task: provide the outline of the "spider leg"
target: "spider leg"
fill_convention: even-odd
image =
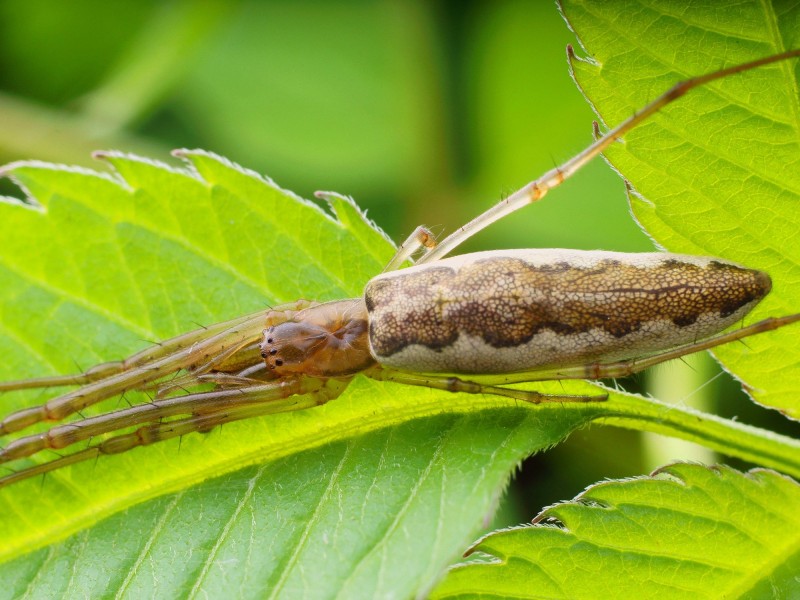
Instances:
[[[504,384],[521,382],[566,379],[607,379],[628,376],[642,371],[652,366],[690,354],[742,339],[754,335],[770,331],[800,321],[800,313],[791,315],[768,318],[741,328],[669,350],[648,356],[608,363],[592,363],[585,365],[542,370],[528,373],[517,373],[491,378],[495,382],[499,381]],[[477,380],[483,382],[487,376],[478,376]]]
[[[238,371],[253,366],[254,361],[260,361],[255,344],[258,340],[264,327],[272,323],[284,321],[297,311],[314,304],[306,301],[299,301],[273,310],[263,311],[183,335],[131,357],[130,368],[122,369],[118,363],[106,363],[97,367],[99,371],[108,370],[108,375],[52,399],[41,405],[22,409],[12,413],[0,422],[0,435],[16,432],[42,421],[59,421],[100,401],[127,391],[147,389],[164,377],[182,370],[190,370],[199,363],[201,371],[215,368],[221,370]],[[29,386],[26,381],[2,384],[0,391],[30,387],[42,387],[48,378],[31,380],[33,384]],[[246,350],[244,363],[237,350]]]
[[[511,398],[535,404],[550,403],[576,402],[580,403],[605,401],[608,396],[604,394],[592,395],[557,395],[545,394],[535,391],[501,387],[496,385],[468,380],[453,376],[432,374],[420,374],[402,371],[384,367],[378,367],[364,373],[374,379],[449,391],[476,394],[489,394]]]
[[[800,56],[800,50],[795,49],[747,63],[737,65],[679,82],[670,89],[604,135],[598,138],[584,150],[560,165],[552,169],[479,215],[432,247],[418,260],[417,264],[429,263],[445,256],[474,234],[511,213],[543,198],[548,191],[560,185],[617,140],[669,104],[693,89],[730,75],[789,58]],[[568,52],[573,55],[572,47],[568,46]]]
[[[262,415],[305,409],[323,404],[341,393],[350,380],[318,379],[307,377],[300,377],[262,384],[245,389],[222,390],[160,400],[85,419],[74,423],[59,425],[43,433],[20,438],[9,443],[0,453],[0,463],[27,457],[46,449],[63,449],[83,440],[120,431],[131,426],[142,425],[133,431],[112,436],[80,451],[0,477],[0,488],[20,480],[103,455],[120,453],[138,447],[194,432],[207,432],[219,425]],[[162,420],[169,417],[181,417],[169,420]]]
[[[263,310],[248,315],[183,334],[151,346],[123,360],[107,362],[94,366],[79,374],[62,375],[34,378],[23,380],[0,382],[0,392],[13,390],[80,385],[96,382],[114,375],[141,367],[185,349],[215,334],[229,329],[260,315],[266,316],[267,312]]]

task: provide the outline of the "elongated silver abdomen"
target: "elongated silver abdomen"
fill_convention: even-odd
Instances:
[[[464,373],[497,373],[527,371],[545,367],[582,365],[644,356],[713,335],[741,319],[771,290],[769,275],[721,259],[662,253],[637,254],[551,249],[484,252],[459,256],[380,275],[366,284],[365,299],[369,313],[371,352],[381,363],[398,368],[423,372]]]

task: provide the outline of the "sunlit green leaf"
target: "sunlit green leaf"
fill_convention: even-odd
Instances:
[[[635,218],[660,245],[672,252],[718,256],[767,271],[773,277],[773,291],[747,321],[797,312],[800,307],[800,242],[796,234],[800,226],[800,129],[799,62],[793,59],[732,76],[690,92],[610,148],[606,156],[632,186],[631,202]],[[797,8],[784,12],[752,1],[724,7],[716,3],[699,3],[685,11],[683,3],[643,4],[637,1],[606,3],[571,1],[563,2],[563,12],[589,58],[571,61],[574,77],[606,125],[614,126],[681,80],[798,47]],[[714,351],[724,364],[744,381],[759,402],[800,418],[800,402],[796,384],[800,379],[800,349],[793,342],[798,332],[790,328],[770,334],[776,344],[764,337],[749,339],[746,345],[730,345]]]
[[[699,465],[677,464],[665,468],[656,476],[630,480],[604,482],[594,485],[571,502],[554,505],[537,517],[538,524],[501,531],[481,539],[472,549],[487,556],[473,564],[454,568],[432,597],[443,598],[474,596],[529,598],[708,598],[790,598],[800,594],[800,587],[796,575],[800,567],[800,519],[796,508],[800,502],[800,486],[794,481],[771,471],[755,470],[744,474],[726,467],[708,468]]]
[[[377,590],[420,589],[432,583],[450,559],[458,554],[491,511],[514,466],[527,455],[555,443],[603,409],[588,406],[532,408],[486,396],[469,397],[357,379],[337,400],[317,409],[230,424],[205,436],[198,434],[65,469],[0,490],[1,551],[5,559],[34,551],[5,565],[0,578],[26,589],[105,592],[141,591],[156,578],[164,594],[195,588],[220,589],[233,577],[253,581],[240,584],[251,590],[282,588],[295,592],[325,580],[325,590],[365,584]],[[331,197],[336,218],[254,174],[204,152],[183,152],[190,168],[179,170],[131,156],[107,155],[116,172],[112,176],[38,163],[13,164],[4,171],[28,192],[30,204],[3,203],[2,314],[3,378],[74,371],[76,366],[122,357],[154,340],[290,299],[353,297],[392,255],[392,246],[346,198]],[[157,559],[152,573],[136,565],[162,552],[170,554],[179,543],[192,552],[183,571]],[[43,392],[13,392],[2,395],[3,411],[43,401]],[[385,571],[385,560],[402,545],[409,556],[402,569]],[[218,553],[229,554],[237,569],[211,569]],[[245,533],[234,528],[238,518],[249,524],[256,514],[260,521]],[[320,554],[337,558],[320,572]],[[231,472],[230,476],[193,487],[198,482]],[[50,545],[83,529],[64,544]],[[313,565],[316,579],[306,580]]]
[[[451,395],[357,379],[341,397],[321,408],[227,425],[207,435],[196,435],[77,466],[0,491],[0,554],[9,561],[0,567],[1,595],[216,595],[263,596],[268,589],[285,595],[408,596],[427,591],[490,514],[514,466],[527,455],[556,443],[574,428],[604,415],[621,415],[614,423],[693,437],[715,448],[747,454],[749,443],[745,430],[696,416],[697,430],[680,410],[629,402],[617,394],[604,406],[522,406],[496,398]],[[392,253],[392,247],[347,200],[333,196],[333,215],[216,156],[190,151],[187,168],[179,170],[131,156],[109,155],[116,173],[111,176],[38,163],[22,163],[6,169],[46,209],[42,211],[14,203],[0,206],[0,321],[1,379],[75,371],[98,362],[121,358],[159,339],[296,298],[319,300],[356,296]],[[757,256],[738,256],[735,248],[706,251],[770,270],[778,284],[784,271]],[[0,413],[44,400],[46,393],[9,393],[0,397]],[[790,312],[794,303],[782,282],[762,312]],[[787,385],[772,362],[760,361],[765,390]],[[546,391],[587,389],[559,383],[539,386]],[[701,215],[703,227],[736,227]],[[656,94],[651,90],[630,102],[638,107]],[[709,132],[681,124],[685,134]],[[786,346],[792,336],[768,335]],[[680,120],[681,113],[665,113],[664,118]],[[646,197],[660,206],[655,192]],[[783,445],[787,464],[791,447]]]

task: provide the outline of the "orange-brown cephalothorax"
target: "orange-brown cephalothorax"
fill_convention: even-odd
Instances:
[[[261,354],[270,370],[278,377],[293,373],[305,374],[320,377],[336,377],[349,376],[366,369],[375,362],[370,353],[367,336],[368,320],[363,301],[359,299],[351,299],[318,304],[298,312],[286,321],[272,325],[264,330],[261,346]]]

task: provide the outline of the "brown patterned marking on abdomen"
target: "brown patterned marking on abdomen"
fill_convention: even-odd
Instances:
[[[433,350],[449,347],[462,333],[482,339],[491,348],[511,348],[525,344],[544,329],[564,336],[595,330],[606,332],[615,338],[623,338],[655,320],[671,321],[677,329],[692,325],[702,316],[726,317],[764,297],[772,287],[767,274],[715,259],[701,265],[668,255],[658,264],[637,265],[636,255],[615,255],[628,258],[604,258],[589,266],[572,266],[567,260],[535,265],[518,258],[489,257],[455,267],[444,265],[420,267],[381,276],[367,285],[365,297],[370,315],[370,339],[373,351],[379,358],[390,356],[415,343]]]

